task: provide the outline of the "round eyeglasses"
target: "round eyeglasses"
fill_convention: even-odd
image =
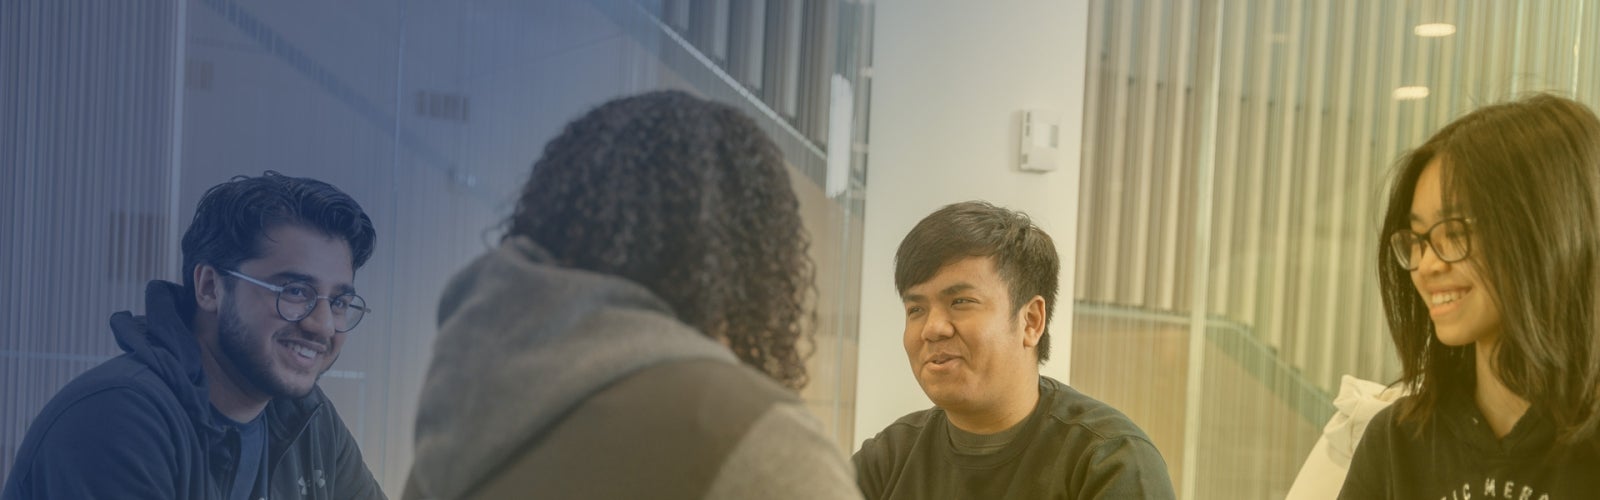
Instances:
[[[352,292],[343,293],[332,297],[317,295],[316,290],[305,282],[292,282],[282,286],[273,285],[233,270],[226,270],[227,273],[243,280],[276,293],[276,309],[283,319],[290,322],[298,322],[311,315],[320,299],[328,302],[336,332],[345,333],[354,329],[370,309],[366,305],[364,299]]]
[[[1421,265],[1424,244],[1431,249],[1436,258],[1446,263],[1460,262],[1471,254],[1471,218],[1448,218],[1437,222],[1421,234],[1403,229],[1392,233],[1389,238],[1390,248],[1399,264],[1406,270],[1416,270]]]

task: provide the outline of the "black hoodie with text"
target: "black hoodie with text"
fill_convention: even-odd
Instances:
[[[1497,438],[1467,392],[1444,395],[1431,423],[1418,436],[1416,424],[1398,422],[1397,413],[1410,397],[1404,398],[1375,415],[1356,450],[1339,499],[1562,500],[1600,498],[1600,461],[1593,447],[1583,447],[1558,456],[1551,454],[1556,442],[1556,430],[1549,417],[1536,409],[1530,409],[1504,438]]]

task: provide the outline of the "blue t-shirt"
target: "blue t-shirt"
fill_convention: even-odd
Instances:
[[[213,407],[213,416],[230,425],[238,433],[240,446],[237,465],[227,497],[230,500],[250,500],[257,484],[267,484],[267,473],[265,456],[267,447],[266,412],[263,412],[249,423],[239,423],[223,415]]]

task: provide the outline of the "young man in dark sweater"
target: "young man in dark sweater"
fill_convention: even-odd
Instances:
[[[1077,498],[1175,498],[1164,461],[1142,430],[1119,411],[1039,373],[1038,366],[1049,358],[1048,325],[1057,292],[1059,261],[1051,239],[1023,214],[978,201],[948,205],[925,218],[905,237],[896,255],[895,283],[905,306],[904,344],[915,378],[936,407],[907,415],[865,442],[853,458],[859,485],[868,499]]]
[[[316,383],[335,361],[348,334],[368,311],[354,287],[354,274],[372,254],[376,236],[371,220],[350,196],[325,182],[267,172],[259,177],[240,177],[207,190],[182,241],[184,284],[155,280],[147,285],[145,316],[119,312],[109,320],[118,345],[127,352],[87,371],[62,388],[30,425],[0,500],[53,499],[380,499],[385,497],[366,465],[352,435]]]

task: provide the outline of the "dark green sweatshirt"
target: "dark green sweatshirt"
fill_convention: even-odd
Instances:
[[[1163,458],[1141,429],[1119,411],[1050,378],[1040,376],[1040,399],[1031,415],[1012,430],[1014,437],[1001,447],[978,453],[964,453],[952,444],[952,434],[962,434],[950,425],[944,411],[936,407],[903,417],[866,442],[853,458],[859,485],[868,499],[1075,499],[1107,498],[1126,499],[1171,499],[1175,497]]]

